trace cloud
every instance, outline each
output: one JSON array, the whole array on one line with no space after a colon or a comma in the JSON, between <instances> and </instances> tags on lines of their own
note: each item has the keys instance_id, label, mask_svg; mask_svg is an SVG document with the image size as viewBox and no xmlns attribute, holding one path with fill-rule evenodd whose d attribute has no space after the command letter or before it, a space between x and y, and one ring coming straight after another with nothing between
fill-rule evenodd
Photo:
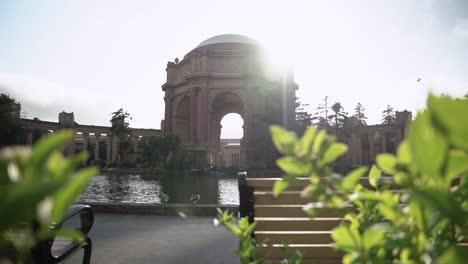
<instances>
[{"instance_id":1,"label":"cloud","mask_svg":"<svg viewBox=\"0 0 468 264\"><path fill-rule=\"evenodd\" d=\"M22 113L28 118L32 118L37 117L42 120L51 121L57 121L59 112L63 111L75 113L75 118L78 123L81 121L86 120L84 123L90 122L99 124L108 123L97 119L94 112L90 110L86 103L81 102L74 100L67 96L65 86L60 84L48 81L32 76L7 72L0 72L0 93L4 93L8 94L18 102L20 102L22 107Z\"/></svg>"},{"instance_id":2,"label":"cloud","mask_svg":"<svg viewBox=\"0 0 468 264\"><path fill-rule=\"evenodd\" d=\"M9 72L0 72L0 89L7 90L15 97L20 97L32 101L38 102L44 105L51 104L62 99L60 95L65 91L65 87L63 85L38 78L33 76Z\"/></svg>"},{"instance_id":3,"label":"cloud","mask_svg":"<svg viewBox=\"0 0 468 264\"><path fill-rule=\"evenodd\" d=\"M453 33L457 36L461 38L466 39L468 40L468 18L463 18L465 19L461 19L456 22L454 27L453 29Z\"/></svg>"}]
</instances>

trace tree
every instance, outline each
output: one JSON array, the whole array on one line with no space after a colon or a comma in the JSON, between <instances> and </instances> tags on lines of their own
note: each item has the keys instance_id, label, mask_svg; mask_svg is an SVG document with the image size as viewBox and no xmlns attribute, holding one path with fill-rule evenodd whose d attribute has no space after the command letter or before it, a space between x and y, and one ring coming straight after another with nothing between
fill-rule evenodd
<instances>
[{"instance_id":1,"label":"tree","mask_svg":"<svg viewBox=\"0 0 468 264\"><path fill-rule=\"evenodd\" d=\"M338 129L343 127L347 118L347 114L348 113L344 112L344 109L339 102L334 103L331 108L333 114L327 117L332 121L335 132L335 136L338 137Z\"/></svg>"},{"instance_id":2,"label":"tree","mask_svg":"<svg viewBox=\"0 0 468 264\"><path fill-rule=\"evenodd\" d=\"M0 97L0 147L11 145L22 144L26 144L26 133L25 129L21 126L20 122L20 104L18 103L12 98L5 94L1 94Z\"/></svg>"},{"instance_id":3,"label":"tree","mask_svg":"<svg viewBox=\"0 0 468 264\"><path fill-rule=\"evenodd\" d=\"M140 142L140 148L142 152L142 160L152 167L162 165L166 168L169 157L174 154L178 148L180 143L178 137L172 136L167 136L163 137L150 137L145 141Z\"/></svg>"},{"instance_id":4,"label":"tree","mask_svg":"<svg viewBox=\"0 0 468 264\"><path fill-rule=\"evenodd\" d=\"M365 109L362 105L361 103L358 103L354 110L355 110L354 118L355 116L358 121L359 121L359 125L363 125L365 126L367 125L366 120L367 118L364 113Z\"/></svg>"},{"instance_id":5,"label":"tree","mask_svg":"<svg viewBox=\"0 0 468 264\"><path fill-rule=\"evenodd\" d=\"M317 110L318 111L314 113L312 118L311 119L312 124L321 129L327 129L330 127L328 115L330 108L328 104L328 96L326 96L323 101L323 103L318 105Z\"/></svg>"},{"instance_id":6,"label":"tree","mask_svg":"<svg viewBox=\"0 0 468 264\"><path fill-rule=\"evenodd\" d=\"M300 128L304 130L309 126L312 124L312 115L305 110L305 107L309 105L308 104L304 104L300 102L298 102L298 106L296 109L295 115L296 121Z\"/></svg>"},{"instance_id":7,"label":"tree","mask_svg":"<svg viewBox=\"0 0 468 264\"><path fill-rule=\"evenodd\" d=\"M119 141L118 159L122 160L126 159L126 154L130 151L132 147L131 140L131 131L128 120L131 120L132 118L129 113L122 109L124 108L119 108L118 110L112 113L112 117L110 121L112 125L111 128L112 135L116 137Z\"/></svg>"},{"instance_id":8,"label":"tree","mask_svg":"<svg viewBox=\"0 0 468 264\"><path fill-rule=\"evenodd\" d=\"M396 123L396 119L395 112L392 106L389 105L388 104L386 109L382 111L382 124L394 124Z\"/></svg>"}]
</instances>

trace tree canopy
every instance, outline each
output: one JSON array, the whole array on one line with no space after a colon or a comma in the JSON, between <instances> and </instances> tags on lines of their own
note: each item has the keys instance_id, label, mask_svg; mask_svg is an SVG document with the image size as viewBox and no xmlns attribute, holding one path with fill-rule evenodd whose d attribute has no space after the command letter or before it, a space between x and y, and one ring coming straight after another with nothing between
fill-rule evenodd
<instances>
[{"instance_id":1,"label":"tree canopy","mask_svg":"<svg viewBox=\"0 0 468 264\"><path fill-rule=\"evenodd\" d=\"M396 123L396 119L395 112L393 107L389 105L388 104L386 109L382 111L382 124L394 124Z\"/></svg>"},{"instance_id":2,"label":"tree canopy","mask_svg":"<svg viewBox=\"0 0 468 264\"><path fill-rule=\"evenodd\" d=\"M126 111L122 108L120 108L111 114L112 116L110 121L111 123L111 129L112 135L116 137L119 141L119 152L118 150L119 159L121 160L125 159L126 155L130 151L132 147L131 140L131 130L128 121L132 119L131 115Z\"/></svg>"},{"instance_id":3,"label":"tree canopy","mask_svg":"<svg viewBox=\"0 0 468 264\"><path fill-rule=\"evenodd\" d=\"M344 127L345 122L347 118L347 112L345 112L340 102L337 102L332 105L331 109L333 114L327 117L332 121L332 126L334 127L335 131L335 136L338 137L338 129Z\"/></svg>"},{"instance_id":4,"label":"tree canopy","mask_svg":"<svg viewBox=\"0 0 468 264\"><path fill-rule=\"evenodd\" d=\"M20 144L26 144L26 132L24 128L20 125L19 121L19 117L20 105L12 98L5 94L0 94L0 147L11 145Z\"/></svg>"},{"instance_id":5,"label":"tree canopy","mask_svg":"<svg viewBox=\"0 0 468 264\"><path fill-rule=\"evenodd\" d=\"M312 115L305 110L305 107L309 105L304 103L298 102L298 106L296 109L296 121L301 129L305 130L306 128L312 124Z\"/></svg>"},{"instance_id":6,"label":"tree canopy","mask_svg":"<svg viewBox=\"0 0 468 264\"><path fill-rule=\"evenodd\" d=\"M358 121L360 125L367 125L366 120L367 118L364 113L365 109L359 101L358 103L354 109L355 111L354 116Z\"/></svg>"},{"instance_id":7,"label":"tree canopy","mask_svg":"<svg viewBox=\"0 0 468 264\"><path fill-rule=\"evenodd\" d=\"M178 149L179 145L179 139L174 136L166 136L164 137L149 137L147 140L140 143L141 153L142 160L147 163L148 166L155 167L161 165L167 167L168 160L173 153Z\"/></svg>"},{"instance_id":8,"label":"tree canopy","mask_svg":"<svg viewBox=\"0 0 468 264\"><path fill-rule=\"evenodd\" d=\"M330 110L330 106L328 104L328 96L326 96L323 101L323 103L318 105L317 110L313 115L312 119L311 120L312 124L319 128L324 129L329 129L330 125L329 121L329 117L328 115Z\"/></svg>"}]
</instances>

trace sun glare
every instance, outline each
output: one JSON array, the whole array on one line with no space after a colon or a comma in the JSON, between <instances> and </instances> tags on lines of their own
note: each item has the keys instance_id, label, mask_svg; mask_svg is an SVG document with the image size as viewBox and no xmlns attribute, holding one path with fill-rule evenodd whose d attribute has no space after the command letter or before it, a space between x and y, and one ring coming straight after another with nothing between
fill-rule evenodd
<instances>
[{"instance_id":1,"label":"sun glare","mask_svg":"<svg viewBox=\"0 0 468 264\"><path fill-rule=\"evenodd\" d=\"M283 76L289 72L294 67L290 49L288 47L287 43L280 42L272 40L267 42L261 42L261 45L264 51L264 62L268 70L275 74L280 75L278 76Z\"/></svg>"}]
</instances>

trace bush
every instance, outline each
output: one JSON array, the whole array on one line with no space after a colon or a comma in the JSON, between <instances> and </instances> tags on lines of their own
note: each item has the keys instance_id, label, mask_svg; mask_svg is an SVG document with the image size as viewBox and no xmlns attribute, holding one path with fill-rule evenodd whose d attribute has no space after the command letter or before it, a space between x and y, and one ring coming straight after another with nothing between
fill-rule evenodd
<instances>
[{"instance_id":1,"label":"bush","mask_svg":"<svg viewBox=\"0 0 468 264\"><path fill-rule=\"evenodd\" d=\"M46 136L39 140L31 149L27 147L16 147L1 149L0 155L0 253L8 249L15 248L10 260L23 263L27 260L32 249L39 241L59 235L63 237L69 237L79 243L84 243L83 236L78 231L70 230L56 230L51 228L61 221L70 206L88 182L98 171L96 167L90 167L79 170L76 169L88 158L84 152L70 158L64 158L60 151L70 142L73 137L74 131L63 131ZM0 254L0 262L9 262L4 254Z\"/></svg>"},{"instance_id":2,"label":"bush","mask_svg":"<svg viewBox=\"0 0 468 264\"><path fill-rule=\"evenodd\" d=\"M381 154L376 157L377 165L373 165L370 169L363 167L356 169L344 176L331 172L330 165L347 151L346 145L337 142L324 131L318 131L310 126L299 140L296 135L277 126L271 128L274 145L285 156L277 160L277 165L285 172L282 180L276 182L273 189L274 194L278 195L283 191L298 177L310 177L311 184L303 190L302 196L313 197L317 202L308 204L305 209L312 218L321 210L334 209L344 212L346 220L338 227L333 230L334 247L344 252L343 263L464 263L468 257L468 250L457 245L468 235L468 118L466 112L468 108L468 100L453 100L448 97L438 98L430 95L427 102L428 109L419 113L411 125L405 141L400 144L396 154ZM264 261L261 256L257 256L255 250L258 246L255 241L244 239L242 230L253 232L254 224L250 225L243 220L236 226L234 220L224 213L218 219L242 239L238 254L245 257L243 263L258 259ZM366 174L372 188L366 188L359 183L359 179ZM386 181L381 177L382 173L391 176L392 181ZM406 191L402 193L389 191L395 187ZM357 213L349 211L350 206L358 208Z\"/></svg>"}]
</instances>

